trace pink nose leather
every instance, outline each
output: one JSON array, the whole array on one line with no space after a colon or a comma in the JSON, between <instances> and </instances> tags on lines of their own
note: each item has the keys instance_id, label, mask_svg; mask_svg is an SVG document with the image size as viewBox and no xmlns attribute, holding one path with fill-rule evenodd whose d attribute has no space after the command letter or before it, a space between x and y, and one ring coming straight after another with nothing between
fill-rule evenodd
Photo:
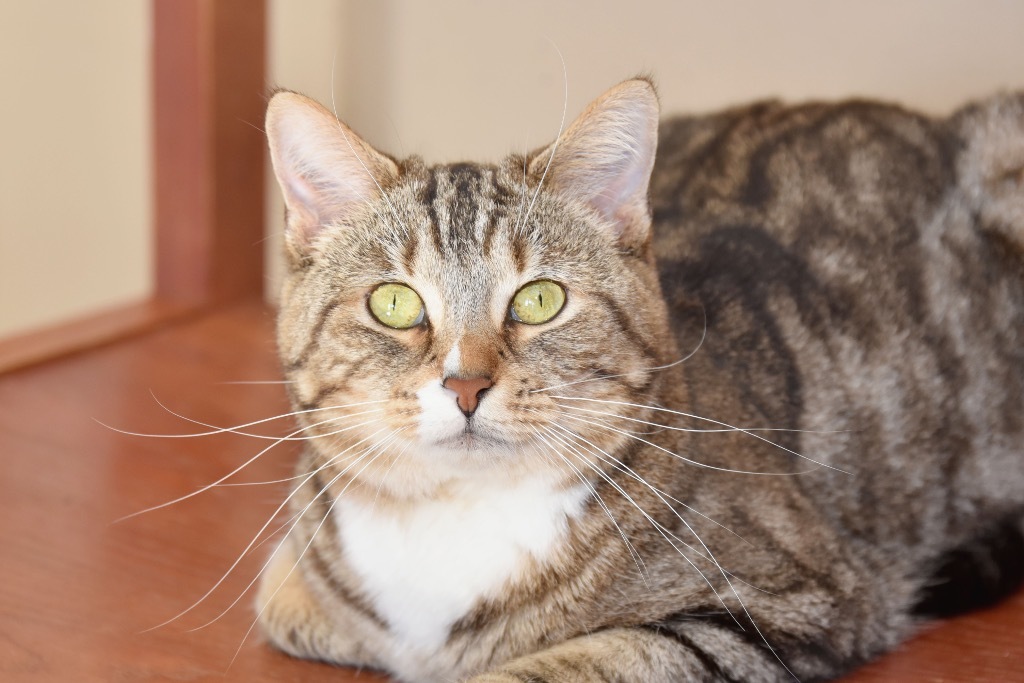
<instances>
[{"instance_id":1,"label":"pink nose leather","mask_svg":"<svg viewBox=\"0 0 1024 683\"><path fill-rule=\"evenodd\" d=\"M449 377L443 381L443 387L457 393L457 403L459 407L467 416L472 414L477 408L480 394L494 385L488 377L475 377L464 379Z\"/></svg>"}]
</instances>

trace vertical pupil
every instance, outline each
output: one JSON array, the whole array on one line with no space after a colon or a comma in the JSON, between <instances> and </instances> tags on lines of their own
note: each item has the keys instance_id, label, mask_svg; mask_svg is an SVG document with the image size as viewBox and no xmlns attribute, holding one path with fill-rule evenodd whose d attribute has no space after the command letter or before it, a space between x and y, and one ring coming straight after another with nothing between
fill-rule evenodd
<instances>
[{"instance_id":1,"label":"vertical pupil","mask_svg":"<svg viewBox=\"0 0 1024 683\"><path fill-rule=\"evenodd\" d=\"M397 307L397 293L393 293L393 300L391 306L391 310L394 311Z\"/></svg>"},{"instance_id":2,"label":"vertical pupil","mask_svg":"<svg viewBox=\"0 0 1024 683\"><path fill-rule=\"evenodd\" d=\"M542 292L538 292L538 299L540 307L543 308L543 294Z\"/></svg>"}]
</instances>

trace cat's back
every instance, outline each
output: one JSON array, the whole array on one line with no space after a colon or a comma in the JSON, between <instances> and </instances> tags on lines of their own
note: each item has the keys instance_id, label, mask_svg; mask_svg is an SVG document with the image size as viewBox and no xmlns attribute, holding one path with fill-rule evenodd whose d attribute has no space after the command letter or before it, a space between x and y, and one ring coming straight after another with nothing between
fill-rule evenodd
<instances>
[{"instance_id":1,"label":"cat's back","mask_svg":"<svg viewBox=\"0 0 1024 683\"><path fill-rule=\"evenodd\" d=\"M947 118L933 118L889 104L859 100L791 106L771 100L707 115L669 118L663 121L651 190L655 224L655 241L658 258L685 258L723 226L753 228L810 258L828 246L855 241L862 255L891 256L891 249L912 241L928 230L948 230L948 222L931 220L941 204L951 200L980 213L977 230L1012 244L1018 254L1024 251L1024 93L1001 95L963 108Z\"/></svg>"},{"instance_id":2,"label":"cat's back","mask_svg":"<svg viewBox=\"0 0 1024 683\"><path fill-rule=\"evenodd\" d=\"M654 250L683 354L704 338L700 360L690 368L691 392L733 392L745 409L743 418L791 429L850 430L845 436L805 434L786 443L856 474L853 487L839 475L832 502L843 525L873 539L901 539L930 530L939 535L956 528L959 513L992 503L1003 511L1024 504L1024 474L1020 449L1024 430L1024 144L1024 94L999 96L939 120L883 104L859 101L795 106L769 101L708 116L671 119L663 122L651 193L655 227ZM904 524L865 518L861 512L866 494L922 504ZM956 490L952 516L938 514Z\"/></svg>"}]
</instances>

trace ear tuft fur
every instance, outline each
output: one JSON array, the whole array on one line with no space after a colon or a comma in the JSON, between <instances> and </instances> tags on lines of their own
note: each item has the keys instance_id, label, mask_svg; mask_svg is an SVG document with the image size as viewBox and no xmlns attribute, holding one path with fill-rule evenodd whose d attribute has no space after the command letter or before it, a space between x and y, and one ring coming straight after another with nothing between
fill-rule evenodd
<instances>
[{"instance_id":1,"label":"ear tuft fur","mask_svg":"<svg viewBox=\"0 0 1024 683\"><path fill-rule=\"evenodd\" d=\"M567 197L585 203L606 221L618 243L625 249L641 251L650 239L650 219L648 188L656 152L659 115L659 105L653 84L649 79L641 77L620 84L605 93L589 105L557 141L533 157L530 170L539 177L547 171L545 185Z\"/></svg>"}]
</instances>

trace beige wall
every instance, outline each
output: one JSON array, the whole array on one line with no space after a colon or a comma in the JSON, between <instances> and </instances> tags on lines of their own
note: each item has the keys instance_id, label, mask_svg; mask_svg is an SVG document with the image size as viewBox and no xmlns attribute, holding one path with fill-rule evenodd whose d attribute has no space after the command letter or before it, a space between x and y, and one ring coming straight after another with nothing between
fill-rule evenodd
<instances>
[{"instance_id":1,"label":"beige wall","mask_svg":"<svg viewBox=\"0 0 1024 683\"><path fill-rule=\"evenodd\" d=\"M1011 0L867 0L846 3L803 0L711 2L597 2L418 0L270 0L270 81L330 102L333 91L339 114L371 141L396 154L420 153L430 160L488 158L544 143L558 131L565 83L558 51L565 57L569 118L608 85L642 70L656 75L667 111L695 111L772 94L793 99L857 94L895 99L936 112L998 88L1024 88L1024 3ZM0 336L146 296L150 287L149 10L148 0L55 0L28 2L0 1L0 59L4 65L0 113ZM275 188L268 203L268 253L277 256L282 208ZM281 261L273 258L268 292L275 291Z\"/></svg>"},{"instance_id":2,"label":"beige wall","mask_svg":"<svg viewBox=\"0 0 1024 683\"><path fill-rule=\"evenodd\" d=\"M585 2L530 0L506 3L460 0L351 2L272 0L271 69L275 82L330 103L332 92L331 62L337 62L332 87L339 115L370 141L398 155L418 153L433 161L469 158L494 159L507 152L537 146L553 138L558 130L567 83L569 120L606 87L641 71L655 75L666 111L698 111L760 97L831 98L860 95L896 100L934 112L946 112L961 101L1003 88L1024 88L1024 3L1011 0L865 0L841 3L816 0L741 0L730 2L604 0ZM271 231L281 232L281 209L274 188L268 220ZM565 60L566 82L558 52Z\"/></svg>"},{"instance_id":3,"label":"beige wall","mask_svg":"<svg viewBox=\"0 0 1024 683\"><path fill-rule=\"evenodd\" d=\"M149 65L149 2L141 0L57 0L25 2L0 1L0 60L3 76L0 101L0 336L26 330L146 296L151 278L150 240Z\"/></svg>"},{"instance_id":4,"label":"beige wall","mask_svg":"<svg viewBox=\"0 0 1024 683\"><path fill-rule=\"evenodd\" d=\"M330 106L335 81L348 63L337 58L338 46L348 43L344 30L348 25L348 13L351 7L351 2L334 0L268 0L268 76L270 85L304 93ZM283 266L281 256L284 209L279 190L272 174L268 154L266 181L267 185L265 213L266 217L265 266L267 270L267 300L275 301Z\"/></svg>"},{"instance_id":5,"label":"beige wall","mask_svg":"<svg viewBox=\"0 0 1024 683\"><path fill-rule=\"evenodd\" d=\"M301 13L316 34L299 34L303 44L289 46L290 51L311 50L317 95L327 97L328 65L314 63L338 55L335 93L339 114L366 136L395 153L420 153L434 160L500 155L513 148L543 143L556 134L563 103L563 73L558 51L565 57L570 117L610 84L641 71L654 73L667 111L695 111L759 97L780 96L790 99L867 95L902 101L934 111L944 111L964 99L1004 87L1024 87L1024 3L1007 0L862 0L858 2L824 2L820 0L753 0L726 2L592 0L586 3L532 0L504 3L463 0L388 0L369 3L287 3L295 7L319 7L327 11ZM335 21L337 42L326 49L314 42L332 33L322 25ZM274 77L289 87L293 73L281 69Z\"/></svg>"}]
</instances>

